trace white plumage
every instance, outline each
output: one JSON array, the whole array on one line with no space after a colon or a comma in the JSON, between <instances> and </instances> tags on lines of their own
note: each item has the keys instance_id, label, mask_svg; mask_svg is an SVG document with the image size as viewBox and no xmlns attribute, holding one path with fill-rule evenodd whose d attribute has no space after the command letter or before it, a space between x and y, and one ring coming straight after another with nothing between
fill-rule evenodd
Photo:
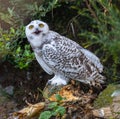
<instances>
[{"instance_id":1,"label":"white plumage","mask_svg":"<svg viewBox=\"0 0 120 119\"><path fill-rule=\"evenodd\" d=\"M103 83L104 77L100 74L103 70L103 66L100 62L99 58L92 53L86 49L85 49L75 42L53 31L49 30L49 29L48 25L44 22L37 20L35 20L26 26L26 35L30 43L35 54L37 60L41 66L47 73L51 75L54 74L55 76L50 80L51 84L62 85L66 85L69 80L72 79L80 81L86 83L90 84L94 84L95 82L99 83Z\"/></svg>"}]
</instances>

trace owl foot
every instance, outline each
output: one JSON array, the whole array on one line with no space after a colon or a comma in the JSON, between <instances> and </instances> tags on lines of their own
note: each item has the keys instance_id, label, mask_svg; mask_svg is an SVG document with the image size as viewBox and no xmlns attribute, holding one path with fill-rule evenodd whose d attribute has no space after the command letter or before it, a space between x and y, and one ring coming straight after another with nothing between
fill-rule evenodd
<instances>
[{"instance_id":1,"label":"owl foot","mask_svg":"<svg viewBox=\"0 0 120 119\"><path fill-rule=\"evenodd\" d=\"M56 86L61 85L66 85L68 83L66 81L60 78L53 78L47 82L49 83L47 84Z\"/></svg>"},{"instance_id":2,"label":"owl foot","mask_svg":"<svg viewBox=\"0 0 120 119\"><path fill-rule=\"evenodd\" d=\"M68 79L63 76L58 74L56 74L52 79L48 81L44 89L44 94L48 96L46 97L48 97L53 94L54 94L59 91L62 87L66 85L69 80L66 80Z\"/></svg>"},{"instance_id":3,"label":"owl foot","mask_svg":"<svg viewBox=\"0 0 120 119\"><path fill-rule=\"evenodd\" d=\"M46 97L50 97L52 95L57 93L64 85L61 83L58 85L58 83L56 83L51 80L49 80L46 85L43 91L45 99Z\"/></svg>"}]
</instances>

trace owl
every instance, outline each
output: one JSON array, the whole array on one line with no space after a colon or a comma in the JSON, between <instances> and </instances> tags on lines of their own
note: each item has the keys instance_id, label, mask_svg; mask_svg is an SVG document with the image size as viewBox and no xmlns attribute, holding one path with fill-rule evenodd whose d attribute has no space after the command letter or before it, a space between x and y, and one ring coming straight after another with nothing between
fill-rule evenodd
<instances>
[{"instance_id":1,"label":"owl","mask_svg":"<svg viewBox=\"0 0 120 119\"><path fill-rule=\"evenodd\" d=\"M54 77L48 81L52 85L66 85L71 79L76 80L82 82L86 84L94 85L96 83L104 83L104 81L105 77L100 74L103 72L103 66L100 62L99 58L91 52L89 50L85 49L81 46L67 37L63 36L58 33L51 30L49 28L48 24L42 21L38 20L34 20L27 25L25 30L28 41L30 44L34 52L36 58L38 62L41 66L45 72L46 72L50 75L54 75Z\"/></svg>"}]
</instances>

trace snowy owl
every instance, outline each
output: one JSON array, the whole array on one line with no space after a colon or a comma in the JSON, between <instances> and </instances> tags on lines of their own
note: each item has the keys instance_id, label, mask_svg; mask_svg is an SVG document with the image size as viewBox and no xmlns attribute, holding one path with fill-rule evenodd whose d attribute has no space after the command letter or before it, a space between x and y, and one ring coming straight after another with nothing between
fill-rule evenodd
<instances>
[{"instance_id":1,"label":"snowy owl","mask_svg":"<svg viewBox=\"0 0 120 119\"><path fill-rule=\"evenodd\" d=\"M69 81L70 79L77 80L84 83L88 84L93 85L96 83L103 83L104 81L104 76L103 76L99 73L102 73L103 69L103 65L100 62L99 58L96 56L91 52L86 49L85 49L75 42L63 36L58 33L51 30L49 30L49 26L44 22L39 20L35 20L31 22L26 26L26 35L29 42L34 52L36 58L38 62L44 70L46 72L50 75L54 74L54 77L48 82L52 85L66 85Z\"/></svg>"}]
</instances>

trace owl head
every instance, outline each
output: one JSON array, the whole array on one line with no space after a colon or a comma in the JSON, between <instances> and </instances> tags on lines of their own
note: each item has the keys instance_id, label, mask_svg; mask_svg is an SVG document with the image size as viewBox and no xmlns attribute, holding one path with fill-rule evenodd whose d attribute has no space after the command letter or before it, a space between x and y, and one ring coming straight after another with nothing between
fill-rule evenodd
<instances>
[{"instance_id":1,"label":"owl head","mask_svg":"<svg viewBox=\"0 0 120 119\"><path fill-rule=\"evenodd\" d=\"M28 39L29 40L31 40L38 37L38 38L43 35L47 33L48 33L49 29L48 25L44 22L39 20L35 20L31 22L26 26L26 28L25 32Z\"/></svg>"}]
</instances>

